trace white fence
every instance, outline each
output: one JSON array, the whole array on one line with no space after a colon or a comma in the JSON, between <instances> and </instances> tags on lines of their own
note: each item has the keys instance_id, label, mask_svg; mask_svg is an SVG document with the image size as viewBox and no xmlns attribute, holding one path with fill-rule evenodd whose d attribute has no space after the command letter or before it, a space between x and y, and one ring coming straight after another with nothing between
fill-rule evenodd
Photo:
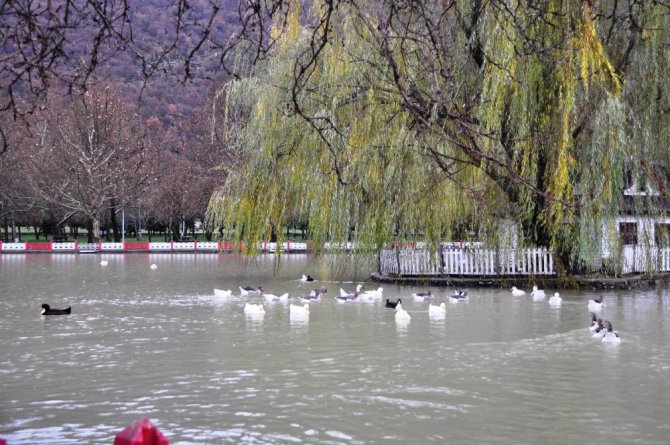
<instances>
[{"instance_id":1,"label":"white fence","mask_svg":"<svg viewBox=\"0 0 670 445\"><path fill-rule=\"evenodd\" d=\"M656 272L670 272L670 248L660 248L651 246L649 247L638 245L628 245L623 247L622 254L622 263L620 266L622 274Z\"/></svg>"},{"instance_id":2,"label":"white fence","mask_svg":"<svg viewBox=\"0 0 670 445\"><path fill-rule=\"evenodd\" d=\"M432 253L424 249L388 249L380 252L380 272L384 275L421 276L455 275L462 276L539 275L555 275L553 258L550 252L545 248L507 249L497 249L480 247L470 248L463 248L447 247Z\"/></svg>"}]
</instances>

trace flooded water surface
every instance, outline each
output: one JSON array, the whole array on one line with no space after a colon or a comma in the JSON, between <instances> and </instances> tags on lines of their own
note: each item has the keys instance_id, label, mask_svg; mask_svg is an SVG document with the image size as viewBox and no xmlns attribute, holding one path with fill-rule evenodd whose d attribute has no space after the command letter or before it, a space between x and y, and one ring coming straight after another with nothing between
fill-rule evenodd
<instances>
[{"instance_id":1,"label":"flooded water surface","mask_svg":"<svg viewBox=\"0 0 670 445\"><path fill-rule=\"evenodd\" d=\"M597 292L562 291L563 305L554 309L545 301L534 301L529 295L514 297L508 289L468 289L469 302L450 302L454 288L432 288L434 301L415 301L412 295L428 287L384 285L382 297L346 303L336 301L341 289L351 293L360 282L367 291L379 286L368 281L370 266L346 267L308 255L285 255L278 271L271 255L250 262L232 254L38 255L0 255L0 436L10 444L112 444L116 433L138 419L148 417L173 444L566 444L590 442L615 444L668 444L670 433L670 294L664 289ZM605 297L600 317L610 320L623 339L620 345L608 345L590 337L588 299ZM309 304L309 315L290 313L289 306L321 285L329 290L320 300ZM288 303L268 301L261 295L241 295L239 286L263 286L267 293L292 295ZM400 299L412 320L396 323L395 310L384 308L386 299ZM42 302L57 308L72 306L72 315L40 316ZM265 315L245 314L244 303L263 303ZM429 312L429 305L444 302L446 313ZM232 297L215 295L214 289L232 290ZM313 276L316 282L298 281L304 273Z\"/></svg>"}]
</instances>

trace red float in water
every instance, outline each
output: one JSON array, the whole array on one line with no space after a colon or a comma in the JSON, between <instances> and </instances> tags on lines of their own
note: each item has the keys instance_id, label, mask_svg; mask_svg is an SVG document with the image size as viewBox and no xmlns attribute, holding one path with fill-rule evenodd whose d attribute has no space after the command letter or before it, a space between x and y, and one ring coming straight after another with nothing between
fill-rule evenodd
<instances>
[{"instance_id":1,"label":"red float in water","mask_svg":"<svg viewBox=\"0 0 670 445\"><path fill-rule=\"evenodd\" d=\"M163 435L147 418L144 418L127 427L122 431L117 434L114 441L114 445L169 445L168 441Z\"/></svg>"}]
</instances>

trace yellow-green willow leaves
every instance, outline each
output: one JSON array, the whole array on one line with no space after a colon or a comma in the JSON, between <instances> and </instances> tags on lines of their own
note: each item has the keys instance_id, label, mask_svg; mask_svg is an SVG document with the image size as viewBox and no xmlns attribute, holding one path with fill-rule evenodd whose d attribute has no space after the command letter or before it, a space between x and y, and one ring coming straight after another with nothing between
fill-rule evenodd
<instances>
[{"instance_id":1,"label":"yellow-green willow leaves","mask_svg":"<svg viewBox=\"0 0 670 445\"><path fill-rule=\"evenodd\" d=\"M211 198L210 221L234 232L233 236L252 245L275 234L281 242L288 221L308 221L310 237L320 246L324 242L361 241L361 245L377 248L396 240L442 241L470 236L493 238L500 218L517 222L523 243L547 245L573 259L598 244L600 223L616 213L626 178L654 170L635 166L667 163L668 123L668 15L659 4L646 6L633 15L616 3L568 0L456 3L447 7L444 2L321 2L316 0L294 8L272 33L278 38L274 54L255 70L254 76L229 84L227 100L240 158L227 183ZM616 20L629 20L642 30L637 34L622 31Z\"/></svg>"}]
</instances>

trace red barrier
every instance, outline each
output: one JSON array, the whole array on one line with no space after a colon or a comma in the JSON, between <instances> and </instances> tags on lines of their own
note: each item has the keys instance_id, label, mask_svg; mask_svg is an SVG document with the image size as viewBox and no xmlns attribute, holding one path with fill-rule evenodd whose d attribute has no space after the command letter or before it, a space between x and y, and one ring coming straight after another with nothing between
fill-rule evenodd
<instances>
[{"instance_id":1,"label":"red barrier","mask_svg":"<svg viewBox=\"0 0 670 445\"><path fill-rule=\"evenodd\" d=\"M149 250L149 242L131 242L128 241L124 242L124 250L131 250L138 251Z\"/></svg>"},{"instance_id":2,"label":"red barrier","mask_svg":"<svg viewBox=\"0 0 670 445\"><path fill-rule=\"evenodd\" d=\"M52 249L52 242L27 242L26 245L26 251L51 251Z\"/></svg>"},{"instance_id":3,"label":"red barrier","mask_svg":"<svg viewBox=\"0 0 670 445\"><path fill-rule=\"evenodd\" d=\"M114 442L114 445L169 445L168 441L163 435L147 418L144 418L127 427L116 435Z\"/></svg>"}]
</instances>

